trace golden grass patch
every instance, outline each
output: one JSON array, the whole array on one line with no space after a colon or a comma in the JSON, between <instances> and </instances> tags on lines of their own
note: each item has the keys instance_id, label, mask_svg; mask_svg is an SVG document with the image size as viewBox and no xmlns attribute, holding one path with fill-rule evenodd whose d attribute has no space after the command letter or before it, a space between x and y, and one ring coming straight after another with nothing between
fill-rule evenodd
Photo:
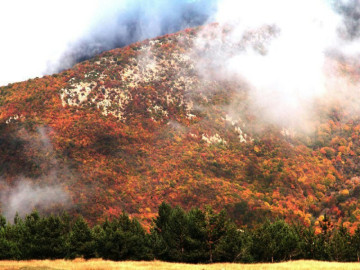
<instances>
[{"instance_id":1,"label":"golden grass patch","mask_svg":"<svg viewBox=\"0 0 360 270\"><path fill-rule=\"evenodd\" d=\"M329 270L335 269L356 270L360 269L360 263L344 263L330 262L308 261L304 260L270 264L236 264L230 263L208 264L190 264L168 263L159 261L143 262L137 262L131 261L119 262L107 261L100 259L85 260L81 259L77 259L75 260L41 260L19 261L0 261L0 269L15 270L19 269L24 270L47 270L70 269L90 270L105 269L121 269L128 270L132 269L149 270L153 269L160 270L173 270L177 269L186 270L255 270L283 270L287 269L296 270Z\"/></svg>"}]
</instances>

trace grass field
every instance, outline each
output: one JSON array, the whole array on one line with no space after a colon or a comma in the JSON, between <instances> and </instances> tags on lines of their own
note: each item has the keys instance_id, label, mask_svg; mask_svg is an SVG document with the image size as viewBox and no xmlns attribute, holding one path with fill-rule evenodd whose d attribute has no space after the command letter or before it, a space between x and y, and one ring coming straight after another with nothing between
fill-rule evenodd
<instances>
[{"instance_id":1,"label":"grass field","mask_svg":"<svg viewBox=\"0 0 360 270\"><path fill-rule=\"evenodd\" d=\"M320 270L337 269L356 270L360 269L360 263L339 263L329 262L307 261L294 261L281 263L267 264L237 264L225 263L206 265L201 264L197 265L187 264L167 263L158 261L146 262L132 262L134 261L118 262L106 261L99 259L95 259L86 261L81 259L77 259L72 261L61 260L23 261L0 261L0 269L12 269L32 270L39 269L43 270L66 269L88 269L92 270L99 269L135 269L148 270L152 269L161 270L171 270L175 269L188 270L241 270L253 270L258 269L263 270L288 269L301 270L299 269L314 270L312 269Z\"/></svg>"}]
</instances>

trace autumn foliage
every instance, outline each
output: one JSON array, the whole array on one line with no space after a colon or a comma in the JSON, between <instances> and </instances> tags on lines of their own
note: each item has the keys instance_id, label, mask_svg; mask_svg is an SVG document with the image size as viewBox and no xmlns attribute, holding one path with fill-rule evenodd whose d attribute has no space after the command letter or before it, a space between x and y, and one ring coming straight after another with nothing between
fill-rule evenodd
<instances>
[{"instance_id":1,"label":"autumn foliage","mask_svg":"<svg viewBox=\"0 0 360 270\"><path fill-rule=\"evenodd\" d=\"M0 174L4 182L11 185L21 175L37 181L43 175L56 174L56 181L61 182L72 197L71 213L83 215L91 223L103 221L106 216L119 216L124 210L147 226L156 215L158 205L164 200L180 205L187 210L196 206L210 205L216 209L226 208L232 218L240 225L252 226L262 222L267 218L284 218L318 226L325 214L335 223L342 223L353 233L360 223L360 166L360 120L349 117L340 107L324 110L314 133L291 136L283 133L280 127L263 123L248 109L246 91L239 91L240 85L233 82L200 78L187 54L194 55L190 48L198 29L188 29L181 32L106 52L56 75L33 79L0 88ZM238 119L228 120L228 108L235 99L238 103ZM45 130L45 136L52 145L44 150L38 128Z\"/></svg>"}]
</instances>

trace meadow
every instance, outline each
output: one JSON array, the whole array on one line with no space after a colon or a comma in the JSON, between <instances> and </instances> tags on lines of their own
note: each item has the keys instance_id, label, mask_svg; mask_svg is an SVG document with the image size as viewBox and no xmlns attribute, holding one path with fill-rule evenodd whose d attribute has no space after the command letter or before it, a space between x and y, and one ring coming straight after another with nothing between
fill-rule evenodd
<instances>
[{"instance_id":1,"label":"meadow","mask_svg":"<svg viewBox=\"0 0 360 270\"><path fill-rule=\"evenodd\" d=\"M318 261L304 260L284 262L280 263L252 264L219 263L217 264L192 264L170 263L158 261L142 261L138 262L134 261L129 261L117 262L98 259L85 260L81 259L76 259L74 260L39 260L17 261L0 261L0 269L13 270L21 269L22 270L32 270L39 269L43 270L78 269L85 269L89 270L102 269L121 269L128 270L133 269L148 270L152 269L161 270L173 270L177 269L188 270L253 270L283 270L287 269L298 270L310 270L315 269L320 270L337 269L354 270L360 269L360 263L354 263L322 262Z\"/></svg>"}]
</instances>

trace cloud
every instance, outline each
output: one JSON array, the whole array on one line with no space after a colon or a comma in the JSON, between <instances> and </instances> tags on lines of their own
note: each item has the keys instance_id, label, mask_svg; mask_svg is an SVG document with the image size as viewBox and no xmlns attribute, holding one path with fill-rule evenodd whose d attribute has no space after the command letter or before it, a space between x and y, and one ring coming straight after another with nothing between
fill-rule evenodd
<instances>
[{"instance_id":1,"label":"cloud","mask_svg":"<svg viewBox=\"0 0 360 270\"><path fill-rule=\"evenodd\" d=\"M309 0L297 1L275 0L271 1L263 0L243 1L219 0L215 20L221 24L218 30L206 28L196 41L196 50L201 51L207 51L205 64L200 61L198 68L201 74L209 72L209 65L218 75L220 79L238 80L248 91L250 106L253 112L257 113L260 118L270 123L296 127L303 126L306 130L313 121L316 109L315 105L320 99L334 100L349 100L348 96L354 88L347 80L340 71L338 61L342 59L348 62L359 53L359 42L354 33L357 31L356 14L347 12L340 12L339 7L330 1L320 0ZM349 3L344 0L341 8L348 7ZM213 31L210 36L206 31ZM226 28L227 34L222 34ZM337 90L340 85L342 91ZM350 1L353 6L355 1Z\"/></svg>"},{"instance_id":2,"label":"cloud","mask_svg":"<svg viewBox=\"0 0 360 270\"><path fill-rule=\"evenodd\" d=\"M72 66L76 62L90 57L100 52L129 44L133 42L171 32L177 31L185 27L199 25L206 21L214 12L216 0L175 0L171 1L159 0L81 0L73 1L67 0L55 1L40 0L28 1L24 0L0 1L0 35L2 41L0 45L0 85L4 85L10 82L14 82L46 74L50 74Z\"/></svg>"},{"instance_id":3,"label":"cloud","mask_svg":"<svg viewBox=\"0 0 360 270\"><path fill-rule=\"evenodd\" d=\"M64 50L68 48L69 44L85 33L89 28L88 24L96 10L96 4L92 1L56 1L47 1L43 0L27 1L15 0L13 1L2 1L0 4L0 23L2 26L0 32L2 38L0 54L1 63L0 70L0 84L28 79L30 77L41 76L48 67L59 60Z\"/></svg>"},{"instance_id":4,"label":"cloud","mask_svg":"<svg viewBox=\"0 0 360 270\"><path fill-rule=\"evenodd\" d=\"M16 134L16 138L23 142L24 147L18 149L18 154L23 171L18 171L14 174L0 176L0 204L1 212L10 222L16 213L23 217L35 209L42 211L51 211L59 207L66 209L72 206L72 200L70 195L62 183L69 183L69 179L71 179L72 175L67 168L57 161L53 146L49 137L49 133L53 132L51 128L43 126L38 126L35 132L29 132L24 129L20 129ZM25 166L24 162L22 159L23 155L28 162L35 166ZM30 167L38 167L39 170L31 171Z\"/></svg>"},{"instance_id":5,"label":"cloud","mask_svg":"<svg viewBox=\"0 0 360 270\"><path fill-rule=\"evenodd\" d=\"M12 221L16 213L23 217L35 209L42 211L45 210L50 210L56 206L61 206L63 210L70 205L70 195L64 191L63 187L57 184L48 184L42 185L34 184L31 179L23 178L19 178L14 186L9 186L5 185L1 190L0 194L2 210L2 214L6 217L8 221Z\"/></svg>"}]
</instances>

